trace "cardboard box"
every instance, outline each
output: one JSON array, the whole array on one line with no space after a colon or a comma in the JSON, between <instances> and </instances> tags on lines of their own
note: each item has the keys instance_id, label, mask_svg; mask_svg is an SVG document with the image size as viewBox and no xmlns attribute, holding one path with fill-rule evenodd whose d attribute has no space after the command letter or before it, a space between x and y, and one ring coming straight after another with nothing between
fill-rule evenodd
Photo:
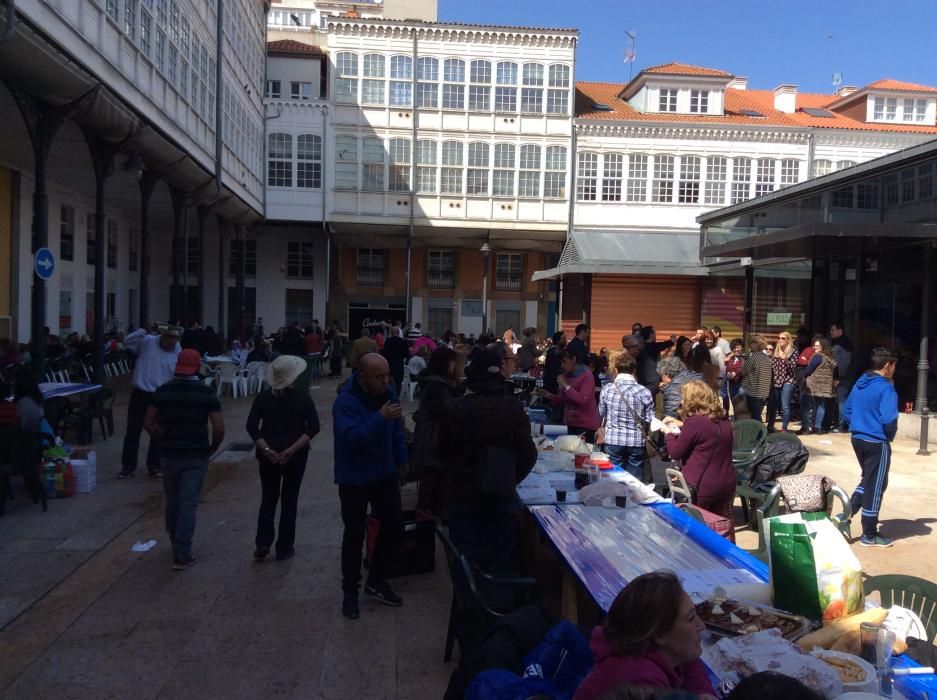
<instances>
[{"instance_id":1,"label":"cardboard box","mask_svg":"<svg viewBox=\"0 0 937 700\"><path fill-rule=\"evenodd\" d=\"M75 479L75 491L81 493L88 493L94 490L96 486L96 455L95 451L86 449L74 449L71 454L70 460Z\"/></svg>"}]
</instances>

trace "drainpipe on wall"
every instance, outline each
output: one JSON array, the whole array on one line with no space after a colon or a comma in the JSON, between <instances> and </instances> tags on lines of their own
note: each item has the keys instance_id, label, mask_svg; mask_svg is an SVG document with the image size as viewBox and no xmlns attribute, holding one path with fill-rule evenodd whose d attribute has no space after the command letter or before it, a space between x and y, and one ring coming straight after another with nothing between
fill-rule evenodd
<instances>
[{"instance_id":1,"label":"drainpipe on wall","mask_svg":"<svg viewBox=\"0 0 937 700\"><path fill-rule=\"evenodd\" d=\"M328 109L326 105L320 105L320 111L322 122L322 143L321 156L322 170L320 178L321 190L322 224L322 231L326 238L326 265L324 311L324 323L329 324L330 312L331 268L331 238L327 222L326 172L327 154L327 123Z\"/></svg>"},{"instance_id":2,"label":"drainpipe on wall","mask_svg":"<svg viewBox=\"0 0 937 700\"><path fill-rule=\"evenodd\" d=\"M814 170L815 152L815 136L812 132L808 133L807 142L807 170L806 179L810 179Z\"/></svg>"},{"instance_id":3,"label":"drainpipe on wall","mask_svg":"<svg viewBox=\"0 0 937 700\"><path fill-rule=\"evenodd\" d=\"M216 85L215 126L215 178L217 195L221 197L222 187L223 132L223 97L224 93L223 76L223 59L222 52L224 40L224 31L223 27L224 15L224 2L216 3L217 11L216 38Z\"/></svg>"},{"instance_id":4,"label":"drainpipe on wall","mask_svg":"<svg viewBox=\"0 0 937 700\"><path fill-rule=\"evenodd\" d=\"M16 17L15 0L0 0L6 7L6 29L0 40L0 44L12 40L16 33L17 24Z\"/></svg>"},{"instance_id":5,"label":"drainpipe on wall","mask_svg":"<svg viewBox=\"0 0 937 700\"><path fill-rule=\"evenodd\" d=\"M570 101L569 107L571 114L571 128L570 157L568 161L568 165L570 172L570 184L568 195L570 204L569 209L567 244L573 232L574 222L577 162L577 135L575 117L575 106L576 64L575 53L572 67ZM563 278L561 274L558 291L557 306L557 330L562 330L563 312ZM578 41L576 45L578 50Z\"/></svg>"},{"instance_id":6,"label":"drainpipe on wall","mask_svg":"<svg viewBox=\"0 0 937 700\"><path fill-rule=\"evenodd\" d=\"M412 242L414 230L415 194L417 139L418 130L417 94L417 87L418 37L417 30L413 28L412 57L411 89L413 110L412 117L411 169L409 207L409 224L407 240L406 281L406 320L412 322L412 283L411 279L412 267Z\"/></svg>"}]
</instances>

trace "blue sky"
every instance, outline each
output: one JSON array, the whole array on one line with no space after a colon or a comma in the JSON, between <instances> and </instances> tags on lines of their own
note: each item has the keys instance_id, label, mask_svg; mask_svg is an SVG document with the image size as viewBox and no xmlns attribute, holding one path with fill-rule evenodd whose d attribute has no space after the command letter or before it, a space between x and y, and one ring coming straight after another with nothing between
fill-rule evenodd
<instances>
[{"instance_id":1,"label":"blue sky","mask_svg":"<svg viewBox=\"0 0 937 700\"><path fill-rule=\"evenodd\" d=\"M647 0L439 0L439 21L575 28L581 31L577 60L577 80L626 82L630 67L622 60L628 41L624 30L637 31L635 74L643 67L675 61L716 68L748 77L750 88L769 89L783 83L797 84L802 92L833 93L832 74L841 73L844 85L863 85L883 77L937 86L937 53L933 37L937 21L937 2L931 0Z\"/></svg>"}]
</instances>

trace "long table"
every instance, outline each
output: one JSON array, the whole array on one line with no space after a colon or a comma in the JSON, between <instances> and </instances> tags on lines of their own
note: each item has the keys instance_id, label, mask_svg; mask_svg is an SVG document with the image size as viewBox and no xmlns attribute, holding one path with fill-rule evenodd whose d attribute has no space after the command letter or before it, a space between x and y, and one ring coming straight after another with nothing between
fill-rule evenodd
<instances>
[{"instance_id":1,"label":"long table","mask_svg":"<svg viewBox=\"0 0 937 700\"><path fill-rule=\"evenodd\" d=\"M100 390L103 385L91 383L68 383L54 382L52 383L40 383L38 386L42 395L45 400L52 398L73 396Z\"/></svg>"}]
</instances>

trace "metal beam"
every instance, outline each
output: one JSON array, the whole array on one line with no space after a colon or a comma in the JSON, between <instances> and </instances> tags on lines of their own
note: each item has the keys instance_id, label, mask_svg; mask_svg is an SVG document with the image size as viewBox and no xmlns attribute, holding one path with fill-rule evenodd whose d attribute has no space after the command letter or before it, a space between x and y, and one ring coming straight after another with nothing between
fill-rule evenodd
<instances>
[{"instance_id":1,"label":"metal beam","mask_svg":"<svg viewBox=\"0 0 937 700\"><path fill-rule=\"evenodd\" d=\"M139 184L141 199L140 228L140 245L139 322L142 327L152 320L149 316L149 279L150 273L149 232L149 207L153 192L159 179L158 175L148 170L144 170L140 177Z\"/></svg>"}]
</instances>

